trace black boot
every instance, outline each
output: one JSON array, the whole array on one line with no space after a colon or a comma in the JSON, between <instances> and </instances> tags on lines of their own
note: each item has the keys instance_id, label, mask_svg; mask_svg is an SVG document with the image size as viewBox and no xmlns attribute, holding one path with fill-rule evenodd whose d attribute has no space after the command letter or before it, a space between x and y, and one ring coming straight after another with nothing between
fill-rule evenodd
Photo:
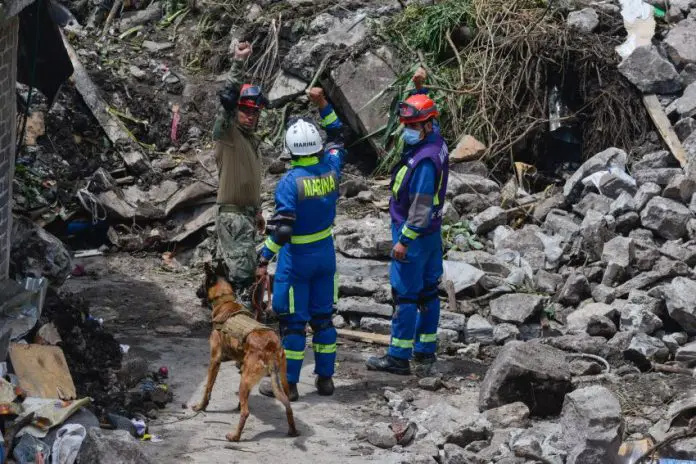
<instances>
[{"instance_id":1,"label":"black boot","mask_svg":"<svg viewBox=\"0 0 696 464\"><path fill-rule=\"evenodd\" d=\"M430 365L434 364L437 360L435 353L419 353L415 352L413 356L414 363L425 365Z\"/></svg>"},{"instance_id":2,"label":"black boot","mask_svg":"<svg viewBox=\"0 0 696 464\"><path fill-rule=\"evenodd\" d=\"M315 380L315 386L319 395L324 396L331 396L334 392L334 384L332 378L330 377L317 376Z\"/></svg>"},{"instance_id":3,"label":"black boot","mask_svg":"<svg viewBox=\"0 0 696 464\"><path fill-rule=\"evenodd\" d=\"M368 370L384 371L401 375L410 375L410 367L408 359L401 359L393 357L389 355L386 355L381 357L373 357L369 358L366 364Z\"/></svg>"},{"instance_id":4,"label":"black boot","mask_svg":"<svg viewBox=\"0 0 696 464\"><path fill-rule=\"evenodd\" d=\"M259 387L259 393L265 396L273 398L275 397L270 380L264 380ZM299 398L299 394L297 389L297 385L293 383L289 383L289 393L288 397L291 402L296 402Z\"/></svg>"}]
</instances>

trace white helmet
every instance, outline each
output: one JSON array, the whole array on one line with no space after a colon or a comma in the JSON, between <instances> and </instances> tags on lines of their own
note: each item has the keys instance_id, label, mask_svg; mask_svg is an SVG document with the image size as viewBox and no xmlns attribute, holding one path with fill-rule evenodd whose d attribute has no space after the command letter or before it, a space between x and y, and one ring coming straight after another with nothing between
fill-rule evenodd
<instances>
[{"instance_id":1,"label":"white helmet","mask_svg":"<svg viewBox=\"0 0 696 464\"><path fill-rule=\"evenodd\" d=\"M318 153L322 150L323 144L321 136L315 124L311 122L302 119L298 119L289 126L286 132L285 143L287 148L293 156L306 156Z\"/></svg>"}]
</instances>

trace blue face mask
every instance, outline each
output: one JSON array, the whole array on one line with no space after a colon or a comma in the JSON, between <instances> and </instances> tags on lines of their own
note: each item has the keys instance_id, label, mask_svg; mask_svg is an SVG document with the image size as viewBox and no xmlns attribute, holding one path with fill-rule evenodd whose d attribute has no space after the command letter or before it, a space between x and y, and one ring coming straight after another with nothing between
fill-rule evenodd
<instances>
[{"instance_id":1,"label":"blue face mask","mask_svg":"<svg viewBox=\"0 0 696 464\"><path fill-rule=\"evenodd\" d=\"M409 128L404 128L401 136L404 142L408 145L415 145L421 141L421 132L417 130Z\"/></svg>"}]
</instances>

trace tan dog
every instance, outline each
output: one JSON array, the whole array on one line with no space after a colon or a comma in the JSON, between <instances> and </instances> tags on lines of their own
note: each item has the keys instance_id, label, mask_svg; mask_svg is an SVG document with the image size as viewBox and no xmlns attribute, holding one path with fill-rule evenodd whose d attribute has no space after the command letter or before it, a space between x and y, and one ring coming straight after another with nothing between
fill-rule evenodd
<instances>
[{"instance_id":1,"label":"tan dog","mask_svg":"<svg viewBox=\"0 0 696 464\"><path fill-rule=\"evenodd\" d=\"M203 400L193 408L196 412L205 410L210 400L212 390L222 362L235 360L240 365L241 375L239 390L239 408L241 412L238 426L234 433L227 434L226 438L231 441L239 441L249 412L248 401L251 390L266 374L270 374L274 395L285 407L289 427L288 436L298 436L290 402L288 398L289 388L287 380L285 355L279 338L273 330L256 322L246 310L236 300L234 290L224 276L224 270L219 265L217 271L206 265L206 285L208 302L212 305L212 314L213 328L210 338L211 357Z\"/></svg>"}]
</instances>

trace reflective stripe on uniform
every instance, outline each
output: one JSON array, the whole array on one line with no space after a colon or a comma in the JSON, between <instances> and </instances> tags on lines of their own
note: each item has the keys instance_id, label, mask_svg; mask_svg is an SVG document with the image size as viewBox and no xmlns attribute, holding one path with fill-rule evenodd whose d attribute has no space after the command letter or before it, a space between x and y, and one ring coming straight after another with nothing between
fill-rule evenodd
<instances>
[{"instance_id":1,"label":"reflective stripe on uniform","mask_svg":"<svg viewBox=\"0 0 696 464\"><path fill-rule=\"evenodd\" d=\"M289 289L289 296L288 294L289 300L289 312L290 314L294 314L295 310L294 293L294 288L291 286Z\"/></svg>"},{"instance_id":2,"label":"reflective stripe on uniform","mask_svg":"<svg viewBox=\"0 0 696 464\"><path fill-rule=\"evenodd\" d=\"M437 335L436 333L433 333L429 334L421 334L419 338L420 342L423 343L429 343L436 342L437 340Z\"/></svg>"},{"instance_id":3,"label":"reflective stripe on uniform","mask_svg":"<svg viewBox=\"0 0 696 464\"><path fill-rule=\"evenodd\" d=\"M392 187L393 196L396 197L398 196L398 193L404 178L408 170L408 166L402 166L397 173L395 177L394 183Z\"/></svg>"},{"instance_id":4,"label":"reflective stripe on uniform","mask_svg":"<svg viewBox=\"0 0 696 464\"><path fill-rule=\"evenodd\" d=\"M332 227L328 228L316 233L307 235L296 235L291 237L291 244L308 244L320 241L327 238L331 236L333 232Z\"/></svg>"},{"instance_id":5,"label":"reflective stripe on uniform","mask_svg":"<svg viewBox=\"0 0 696 464\"><path fill-rule=\"evenodd\" d=\"M319 158L316 156L303 156L291 160L291 166L295 167L296 166L303 166L301 167L311 166L315 165L319 163Z\"/></svg>"},{"instance_id":6,"label":"reflective stripe on uniform","mask_svg":"<svg viewBox=\"0 0 696 464\"><path fill-rule=\"evenodd\" d=\"M404 227L402 231L403 235L410 239L414 239L418 238L420 234L419 233L412 230L407 227Z\"/></svg>"},{"instance_id":7,"label":"reflective stripe on uniform","mask_svg":"<svg viewBox=\"0 0 696 464\"><path fill-rule=\"evenodd\" d=\"M412 339L408 340L404 339L392 338L391 341L391 346L393 346L399 348L409 349L413 347L414 342Z\"/></svg>"},{"instance_id":8,"label":"reflective stripe on uniform","mask_svg":"<svg viewBox=\"0 0 696 464\"><path fill-rule=\"evenodd\" d=\"M264 243L267 248L273 253L276 254L280 251L281 247L281 246L274 242L271 238L272 237L268 237Z\"/></svg>"},{"instance_id":9,"label":"reflective stripe on uniform","mask_svg":"<svg viewBox=\"0 0 696 464\"><path fill-rule=\"evenodd\" d=\"M326 354L331 354L336 353L337 349L337 347L335 343L331 344L324 344L314 343L313 346L313 350L315 353Z\"/></svg>"},{"instance_id":10,"label":"reflective stripe on uniform","mask_svg":"<svg viewBox=\"0 0 696 464\"><path fill-rule=\"evenodd\" d=\"M334 276L334 303L335 305L338 301L339 291L339 278L337 273L335 273Z\"/></svg>"},{"instance_id":11,"label":"reflective stripe on uniform","mask_svg":"<svg viewBox=\"0 0 696 464\"><path fill-rule=\"evenodd\" d=\"M300 360L300 361L304 359L304 351L295 351L286 349L284 350L285 354L285 355L288 360Z\"/></svg>"},{"instance_id":12,"label":"reflective stripe on uniform","mask_svg":"<svg viewBox=\"0 0 696 464\"><path fill-rule=\"evenodd\" d=\"M441 174L437 189L435 193L435 195L433 203L434 206L439 206L440 202L439 195L439 193L441 190L444 177L444 174Z\"/></svg>"},{"instance_id":13,"label":"reflective stripe on uniform","mask_svg":"<svg viewBox=\"0 0 696 464\"><path fill-rule=\"evenodd\" d=\"M326 127L335 122L339 119L338 118L334 110L332 112L322 119L322 126Z\"/></svg>"}]
</instances>

